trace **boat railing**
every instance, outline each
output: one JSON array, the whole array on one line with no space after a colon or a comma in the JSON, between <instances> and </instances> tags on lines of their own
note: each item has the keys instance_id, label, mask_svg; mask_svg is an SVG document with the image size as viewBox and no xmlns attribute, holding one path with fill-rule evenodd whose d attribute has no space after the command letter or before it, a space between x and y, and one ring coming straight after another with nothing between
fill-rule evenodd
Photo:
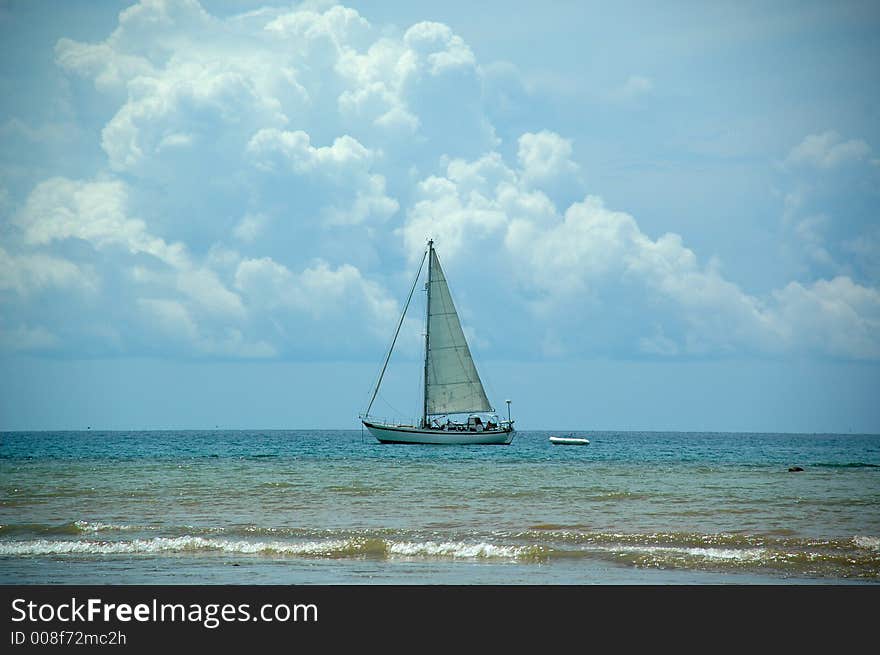
<instances>
[{"instance_id":1,"label":"boat railing","mask_svg":"<svg viewBox=\"0 0 880 655\"><path fill-rule=\"evenodd\" d=\"M396 417L393 418L370 415L360 415L361 420L366 420L373 423L390 426L418 426L421 419L412 419Z\"/></svg>"},{"instance_id":2,"label":"boat railing","mask_svg":"<svg viewBox=\"0 0 880 655\"><path fill-rule=\"evenodd\" d=\"M421 417L415 418L404 418L396 417L392 418L361 414L359 418L374 424L395 427L421 427ZM468 431L469 426L467 422L451 421L448 423L441 423L434 429L439 429L450 428L457 431ZM513 428L514 420L501 420L496 423L498 428L511 430Z\"/></svg>"}]
</instances>

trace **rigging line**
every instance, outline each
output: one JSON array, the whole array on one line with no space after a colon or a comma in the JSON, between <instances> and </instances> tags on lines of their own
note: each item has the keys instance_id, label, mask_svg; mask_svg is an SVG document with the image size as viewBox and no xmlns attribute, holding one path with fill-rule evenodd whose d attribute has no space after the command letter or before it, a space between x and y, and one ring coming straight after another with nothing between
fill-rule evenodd
<instances>
[{"instance_id":1,"label":"rigging line","mask_svg":"<svg viewBox=\"0 0 880 655\"><path fill-rule=\"evenodd\" d=\"M378 398L383 402L394 412L400 417L406 416L406 413L401 411L389 402L384 396L380 394Z\"/></svg>"},{"instance_id":2,"label":"rigging line","mask_svg":"<svg viewBox=\"0 0 880 655\"><path fill-rule=\"evenodd\" d=\"M420 277L421 272L427 253L427 249L420 263L419 268L396 329L391 345L389 349L370 401L364 415L368 415L377 394L383 378L400 330L414 291Z\"/></svg>"}]
</instances>

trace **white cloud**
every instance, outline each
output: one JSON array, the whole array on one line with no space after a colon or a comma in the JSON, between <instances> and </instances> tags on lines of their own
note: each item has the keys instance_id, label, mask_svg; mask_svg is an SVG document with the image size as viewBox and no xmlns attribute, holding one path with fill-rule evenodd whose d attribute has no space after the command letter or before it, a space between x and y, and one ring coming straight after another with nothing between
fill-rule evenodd
<instances>
[{"instance_id":1,"label":"white cloud","mask_svg":"<svg viewBox=\"0 0 880 655\"><path fill-rule=\"evenodd\" d=\"M227 326L208 334L204 333L185 305L176 300L156 298L143 298L136 301L145 321L150 329L173 342L181 344L185 350L191 350L201 354L226 356L240 358L270 358L277 355L277 351L271 344L262 340L254 342L248 342L239 329Z\"/></svg>"},{"instance_id":2,"label":"white cloud","mask_svg":"<svg viewBox=\"0 0 880 655\"><path fill-rule=\"evenodd\" d=\"M190 266L178 272L176 279L176 286L178 290L198 304L202 310L212 314L239 318L244 316L244 308L238 295L227 289L214 271L202 266Z\"/></svg>"},{"instance_id":3,"label":"white cloud","mask_svg":"<svg viewBox=\"0 0 880 655\"><path fill-rule=\"evenodd\" d=\"M283 39L295 47L302 47L314 50L325 49L324 58L336 59L344 50L366 46L372 33L371 24L355 10L337 5L331 7L323 13L305 8L283 14L266 24L264 30Z\"/></svg>"},{"instance_id":4,"label":"white cloud","mask_svg":"<svg viewBox=\"0 0 880 655\"><path fill-rule=\"evenodd\" d=\"M432 236L445 259L479 292L489 291L487 280L503 280L499 303L521 320L513 349L541 349L554 356L596 348L674 356L705 353L814 351L841 357L878 358L877 291L835 269L830 280L812 278L760 296L748 292L721 274L719 266L701 261L678 234L647 235L632 215L609 208L583 181L574 156L575 142L530 120L513 122L537 128L502 144L489 117L514 115L516 102L532 102L513 66L480 66L470 46L446 24L422 21L408 27L374 27L354 9L311 2L291 8L265 8L221 19L210 16L195 0L144 0L122 12L113 34L95 44L59 39L54 54L61 69L93 81L107 118L100 135L107 166L91 180L52 177L37 184L11 218L12 241L0 250L0 287L18 310L40 291L61 288L89 289L109 323L79 328L113 336L120 348L251 357L357 351L367 337L385 343L399 308L378 280L399 263L398 235L408 256L417 256ZM808 207L804 189L787 197L786 228L816 263L831 266L836 255L828 241L837 217ZM835 168L847 162L871 159L867 143L828 132L807 136L786 158L787 167ZM34 303L16 329L22 343L55 347L69 335L40 333L46 314ZM634 74L604 98L627 103L653 91L653 80ZM870 259L872 240L849 239L849 247ZM497 347L497 336L482 333L473 340L480 347ZM4 130L36 135L24 122L7 121ZM460 309L466 313L480 302L467 296Z\"/></svg>"},{"instance_id":5,"label":"white cloud","mask_svg":"<svg viewBox=\"0 0 880 655\"><path fill-rule=\"evenodd\" d=\"M270 311L287 309L309 315L312 319L321 320L329 317L360 316L376 328L386 328L398 313L397 305L379 285L364 278L358 269L348 264L333 268L326 262L320 261L296 274L270 258L265 257L258 259L246 259L240 263L235 275L235 285L252 304Z\"/></svg>"},{"instance_id":6,"label":"white cloud","mask_svg":"<svg viewBox=\"0 0 880 655\"><path fill-rule=\"evenodd\" d=\"M773 294L778 304L772 311L773 317L785 332L791 345L835 356L858 359L880 359L880 291L859 285L845 275L829 280L819 280L809 285L793 282Z\"/></svg>"},{"instance_id":7,"label":"white cloud","mask_svg":"<svg viewBox=\"0 0 880 655\"><path fill-rule=\"evenodd\" d=\"M38 185L30 195L23 209L13 219L23 232L25 244L44 245L73 238L88 242L100 251L117 248L132 255L148 254L169 268L157 271L157 277L166 276L169 284L210 313L242 317L243 309L239 298L224 287L214 272L194 262L182 242L169 242L148 232L145 221L128 216L129 192L124 183L117 181L84 182L60 178L54 178Z\"/></svg>"},{"instance_id":8,"label":"white cloud","mask_svg":"<svg viewBox=\"0 0 880 655\"><path fill-rule=\"evenodd\" d=\"M175 267L184 266L186 261L183 244L170 244L148 233L143 220L128 217L128 192L125 183L116 180L87 182L55 177L38 184L29 196L24 207L14 218L14 222L23 230L25 242L32 245L47 245L54 241L75 238L90 242L99 248L120 245L133 253L147 253Z\"/></svg>"},{"instance_id":9,"label":"white cloud","mask_svg":"<svg viewBox=\"0 0 880 655\"><path fill-rule=\"evenodd\" d=\"M210 30L218 28L218 22L205 11L197 0L142 0L120 12L117 27L105 41L97 44L83 43L66 38L59 39L55 49L56 60L62 68L93 79L97 89L107 92L121 92L131 80L154 75L173 55L188 43L201 40Z\"/></svg>"},{"instance_id":10,"label":"white cloud","mask_svg":"<svg viewBox=\"0 0 880 655\"><path fill-rule=\"evenodd\" d=\"M377 156L353 138L347 135L336 138L331 146L315 147L311 145L309 135L302 131L289 132L272 129L263 129L253 136L246 149L257 167L274 172L288 171L296 175L315 178L321 184L329 184L330 188L326 190L313 186L313 192L325 199L326 204L321 211L330 225L358 224L373 218L384 221L399 209L398 201L386 195L385 176L371 172L372 163ZM348 200L344 205L339 200Z\"/></svg>"},{"instance_id":11,"label":"white cloud","mask_svg":"<svg viewBox=\"0 0 880 655\"><path fill-rule=\"evenodd\" d=\"M198 327L185 306L178 301L167 299L141 298L137 302L144 314L147 322L162 332L174 339L183 339L189 343L198 339Z\"/></svg>"},{"instance_id":12,"label":"white cloud","mask_svg":"<svg viewBox=\"0 0 880 655\"><path fill-rule=\"evenodd\" d=\"M611 90L607 95L608 99L617 102L629 102L646 95L652 92L654 87L652 81L648 78L638 75L630 75L623 84Z\"/></svg>"},{"instance_id":13,"label":"white cloud","mask_svg":"<svg viewBox=\"0 0 880 655\"><path fill-rule=\"evenodd\" d=\"M825 240L823 234L829 222L829 218L821 213L804 218L798 221L794 228L794 233L802 243L805 253L813 262L824 265L834 264L832 258L825 246Z\"/></svg>"},{"instance_id":14,"label":"white cloud","mask_svg":"<svg viewBox=\"0 0 880 655\"><path fill-rule=\"evenodd\" d=\"M233 234L239 240L249 243L254 241L263 231L270 219L265 214L259 213L253 214L249 213L244 216L235 227Z\"/></svg>"},{"instance_id":15,"label":"white cloud","mask_svg":"<svg viewBox=\"0 0 880 655\"><path fill-rule=\"evenodd\" d=\"M864 276L874 284L880 284L880 226L876 226L852 238L845 239L841 245L842 250L859 270L863 271Z\"/></svg>"},{"instance_id":16,"label":"white cloud","mask_svg":"<svg viewBox=\"0 0 880 655\"><path fill-rule=\"evenodd\" d=\"M231 125L234 134L241 132L241 125L284 125L287 121L279 99L259 87L259 78L255 81L252 69L246 65L241 67L225 61L174 61L156 77L140 76L128 83L128 99L102 131L102 146L108 156L111 167L117 170L142 172L142 166L165 151L189 147L200 140L206 148L215 147L217 135L227 134Z\"/></svg>"},{"instance_id":17,"label":"white cloud","mask_svg":"<svg viewBox=\"0 0 880 655\"><path fill-rule=\"evenodd\" d=\"M354 139L347 135L336 138L332 146L316 147L311 146L309 135L302 131L288 132L275 129L262 129L251 138L247 146L248 153L252 155L259 166L272 170L279 166L289 167L294 173L303 174L317 171L324 175L337 178L353 169L360 170L367 169L374 154Z\"/></svg>"},{"instance_id":18,"label":"white cloud","mask_svg":"<svg viewBox=\"0 0 880 655\"><path fill-rule=\"evenodd\" d=\"M523 134L519 139L518 160L524 177L528 182L538 185L574 173L577 169L576 164L571 160L572 152L572 145L570 140L564 139L557 134L545 130L535 134L531 133Z\"/></svg>"},{"instance_id":19,"label":"white cloud","mask_svg":"<svg viewBox=\"0 0 880 655\"><path fill-rule=\"evenodd\" d=\"M870 221L859 220L861 196L866 190L876 186L876 173L869 164L870 147L861 139L843 140L835 131L808 136L788 154L779 170L786 174L784 181L790 186L783 198L781 226L785 240L783 250L794 266L799 278L847 276L864 283L877 281L877 257L865 250L852 249L853 244L870 242Z\"/></svg>"},{"instance_id":20,"label":"white cloud","mask_svg":"<svg viewBox=\"0 0 880 655\"><path fill-rule=\"evenodd\" d=\"M639 339L638 345L640 351L647 354L668 357L676 356L681 353L679 347L674 340L667 338L662 330L662 326L657 325L654 335L647 337L643 337Z\"/></svg>"},{"instance_id":21,"label":"white cloud","mask_svg":"<svg viewBox=\"0 0 880 655\"><path fill-rule=\"evenodd\" d=\"M563 175L576 169L562 154L569 145L551 132L538 135L526 134L520 140L520 169L509 168L499 153L493 152L471 162L456 158L448 163L445 177L431 176L419 182L415 204L409 210L402 232L408 253L417 253L430 236L443 243L445 257L455 257L470 244L474 245L486 239L501 238L507 233L508 225L525 218L536 225L545 225L556 212L555 206L541 191L529 188L534 180L551 177L553 171Z\"/></svg>"},{"instance_id":22,"label":"white cloud","mask_svg":"<svg viewBox=\"0 0 880 655\"><path fill-rule=\"evenodd\" d=\"M527 173L538 169L548 177L568 174L567 167L544 164L549 161L568 162L567 151L552 137L544 142L556 145L561 157L531 157L533 150L520 148L519 169L509 168L496 152L473 162L456 160L448 165L446 177L431 176L420 183L418 197L408 211L402 234L410 252L420 250L427 235L434 237L445 258L466 263L473 259L495 279L512 279L518 285L536 319L558 327L543 341L547 352L564 352L564 341L558 334L584 320L591 330L612 339L632 338L631 347L657 355L757 352L777 354L802 351L819 352L850 358L877 359L880 339L878 292L843 277L802 285L795 282L763 299L749 294L722 276L715 260L704 266L676 233L651 239L629 214L608 209L600 198L588 195L560 213L549 198L531 186ZM631 315L654 318L652 334L632 322ZM801 230L820 230L821 220ZM569 346L585 335L574 334Z\"/></svg>"},{"instance_id":23,"label":"white cloud","mask_svg":"<svg viewBox=\"0 0 880 655\"><path fill-rule=\"evenodd\" d=\"M866 142L860 139L852 139L844 141L838 133L833 131L827 131L823 133L807 135L804 140L790 151L785 161L790 165L808 165L823 169L830 169L851 161L858 161L866 159L872 150Z\"/></svg>"},{"instance_id":24,"label":"white cloud","mask_svg":"<svg viewBox=\"0 0 880 655\"><path fill-rule=\"evenodd\" d=\"M497 138L482 106L482 73L469 46L444 23L422 22L409 27L401 38L391 35L382 36L365 49L348 48L341 53L335 67L344 85L338 99L338 108L343 119L359 138L366 134L380 135L390 146L412 154L426 147L438 154L452 150L476 155L497 143Z\"/></svg>"},{"instance_id":25,"label":"white cloud","mask_svg":"<svg viewBox=\"0 0 880 655\"><path fill-rule=\"evenodd\" d=\"M61 258L41 253L12 254L0 246L0 290L6 289L14 291L20 296L25 297L45 289L73 289L93 293L97 291L99 282L93 272L86 272L72 262Z\"/></svg>"},{"instance_id":26,"label":"white cloud","mask_svg":"<svg viewBox=\"0 0 880 655\"><path fill-rule=\"evenodd\" d=\"M155 70L149 61L144 57L121 54L116 52L113 47L106 43L98 44L90 44L80 43L63 37L57 43L55 49L56 60L61 67L72 72L94 79L96 88L106 92L116 91L121 92L128 81L138 76L153 74Z\"/></svg>"},{"instance_id":27,"label":"white cloud","mask_svg":"<svg viewBox=\"0 0 880 655\"><path fill-rule=\"evenodd\" d=\"M421 121L409 105L408 91L419 70L419 56L399 39L384 37L376 41L363 53L350 49L342 53L335 67L344 84L337 101L339 112L346 124L352 128L363 130L362 124L377 129L384 138L394 138L411 137L419 132Z\"/></svg>"},{"instance_id":28,"label":"white cloud","mask_svg":"<svg viewBox=\"0 0 880 655\"><path fill-rule=\"evenodd\" d=\"M406 31L403 40L407 46L425 58L431 75L438 75L449 69L460 68L471 68L475 66L476 62L472 52L465 42L446 25L441 23L425 21L415 24Z\"/></svg>"}]
</instances>

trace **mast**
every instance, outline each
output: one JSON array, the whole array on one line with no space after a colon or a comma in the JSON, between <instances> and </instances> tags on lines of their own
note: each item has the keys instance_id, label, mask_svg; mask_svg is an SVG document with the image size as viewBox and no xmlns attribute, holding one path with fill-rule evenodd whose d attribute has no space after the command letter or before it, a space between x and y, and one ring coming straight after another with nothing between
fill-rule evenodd
<instances>
[{"instance_id":1,"label":"mast","mask_svg":"<svg viewBox=\"0 0 880 655\"><path fill-rule=\"evenodd\" d=\"M433 240L429 239L428 244L428 249L426 254L428 261L426 289L425 341L424 379L423 398L423 404L422 427L428 427L428 376L430 337L430 314L432 270L433 248Z\"/></svg>"}]
</instances>

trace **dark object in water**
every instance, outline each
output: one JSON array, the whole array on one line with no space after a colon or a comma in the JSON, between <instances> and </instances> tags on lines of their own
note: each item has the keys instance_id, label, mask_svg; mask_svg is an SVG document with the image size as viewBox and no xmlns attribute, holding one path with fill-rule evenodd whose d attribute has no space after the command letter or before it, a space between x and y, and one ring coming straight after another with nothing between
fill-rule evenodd
<instances>
[{"instance_id":1,"label":"dark object in water","mask_svg":"<svg viewBox=\"0 0 880 655\"><path fill-rule=\"evenodd\" d=\"M789 467L788 471L791 472L800 472L805 470L801 467L799 466L791 466L793 467Z\"/></svg>"}]
</instances>

